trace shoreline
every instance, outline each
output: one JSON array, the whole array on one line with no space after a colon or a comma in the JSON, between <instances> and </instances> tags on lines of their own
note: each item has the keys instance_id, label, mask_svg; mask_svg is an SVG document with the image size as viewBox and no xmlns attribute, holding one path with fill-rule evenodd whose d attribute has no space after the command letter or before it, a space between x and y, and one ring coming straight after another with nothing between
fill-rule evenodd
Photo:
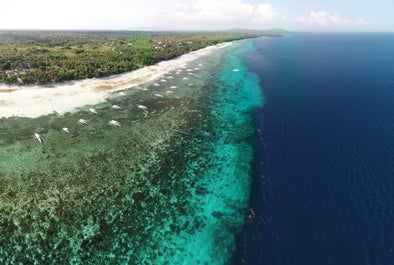
<instances>
[{"instance_id":1,"label":"shoreline","mask_svg":"<svg viewBox=\"0 0 394 265\"><path fill-rule=\"evenodd\" d=\"M15 116L22 117L34 118L56 112L63 113L72 111L79 107L101 103L115 92L133 88L136 89L140 86L143 86L178 68L182 68L199 57L207 55L215 50L220 49L232 44L234 42L226 42L215 45L206 47L199 50L184 54L172 60L164 61L129 72L124 73L107 77L69 81L62 83L47 85L29 85L25 86L9 85L0 85L0 117L6 118Z\"/></svg>"}]
</instances>

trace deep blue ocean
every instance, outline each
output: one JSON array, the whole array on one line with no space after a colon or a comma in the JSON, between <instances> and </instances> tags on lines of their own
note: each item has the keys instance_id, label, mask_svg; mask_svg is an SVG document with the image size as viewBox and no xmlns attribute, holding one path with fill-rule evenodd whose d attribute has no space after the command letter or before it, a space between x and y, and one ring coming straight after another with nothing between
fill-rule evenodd
<instances>
[{"instance_id":1,"label":"deep blue ocean","mask_svg":"<svg viewBox=\"0 0 394 265\"><path fill-rule=\"evenodd\" d=\"M374 264L385 265L394 264L394 34L311 34L272 38L255 39L254 44L256 50L245 54L244 58L250 71L259 76L266 104L254 115L259 131L258 139L254 141L256 162L250 205L256 213L256 219L247 222L242 232L237 239L237 252L234 258L234 264L296 265L334 264L361 265Z\"/></svg>"}]
</instances>

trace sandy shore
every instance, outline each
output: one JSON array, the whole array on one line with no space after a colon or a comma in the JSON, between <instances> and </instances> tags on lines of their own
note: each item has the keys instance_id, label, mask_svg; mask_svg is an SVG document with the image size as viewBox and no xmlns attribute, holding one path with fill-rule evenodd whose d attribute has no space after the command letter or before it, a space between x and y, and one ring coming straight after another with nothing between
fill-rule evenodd
<instances>
[{"instance_id":1,"label":"sandy shore","mask_svg":"<svg viewBox=\"0 0 394 265\"><path fill-rule=\"evenodd\" d=\"M200 50L183 55L173 60L165 61L130 72L105 78L93 79L88 79L61 83L49 86L0 86L0 117L9 117L13 116L30 117L32 118L56 112L69 112L86 105L92 105L102 102L113 93L117 91L144 86L145 85L176 69L184 67L190 62L201 56L207 55L211 52L229 45L229 43L221 44L207 47Z\"/></svg>"}]
</instances>

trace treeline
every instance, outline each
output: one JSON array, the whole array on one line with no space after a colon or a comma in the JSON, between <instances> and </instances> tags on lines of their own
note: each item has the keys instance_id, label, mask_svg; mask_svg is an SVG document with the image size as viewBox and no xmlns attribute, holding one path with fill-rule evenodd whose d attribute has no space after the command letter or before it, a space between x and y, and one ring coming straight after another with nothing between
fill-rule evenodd
<instances>
[{"instance_id":1,"label":"treeline","mask_svg":"<svg viewBox=\"0 0 394 265\"><path fill-rule=\"evenodd\" d=\"M178 32L174 33L164 32L155 32L150 34L152 40L154 61L157 62L162 60L166 60L174 58L186 53L200 49L210 45L213 45L224 42L262 36L273 36L272 34L260 33L242 33L220 32L192 32L184 33Z\"/></svg>"},{"instance_id":2,"label":"treeline","mask_svg":"<svg viewBox=\"0 0 394 265\"><path fill-rule=\"evenodd\" d=\"M137 69L164 60L170 59L191 51L222 42L251 37L266 36L268 33L245 33L223 32L195 33L165 32L81 32L17 31L5 31L0 33L0 83L11 84L15 83L24 84L38 84L107 76ZM267 35L276 35L271 33Z\"/></svg>"}]
</instances>

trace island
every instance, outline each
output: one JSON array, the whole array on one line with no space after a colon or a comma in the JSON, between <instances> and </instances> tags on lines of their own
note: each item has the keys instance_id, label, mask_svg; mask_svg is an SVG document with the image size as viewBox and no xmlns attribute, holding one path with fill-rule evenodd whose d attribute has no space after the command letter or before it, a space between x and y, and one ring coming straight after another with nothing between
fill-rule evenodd
<instances>
[{"instance_id":1,"label":"island","mask_svg":"<svg viewBox=\"0 0 394 265\"><path fill-rule=\"evenodd\" d=\"M0 31L0 84L26 85L31 84L39 85L74 80L103 77L135 70L165 60L172 59L186 53L223 42L266 36L278 36L284 33L279 30L253 31L246 30L231 30L220 32L151 32L129 31L77 31Z\"/></svg>"}]
</instances>

